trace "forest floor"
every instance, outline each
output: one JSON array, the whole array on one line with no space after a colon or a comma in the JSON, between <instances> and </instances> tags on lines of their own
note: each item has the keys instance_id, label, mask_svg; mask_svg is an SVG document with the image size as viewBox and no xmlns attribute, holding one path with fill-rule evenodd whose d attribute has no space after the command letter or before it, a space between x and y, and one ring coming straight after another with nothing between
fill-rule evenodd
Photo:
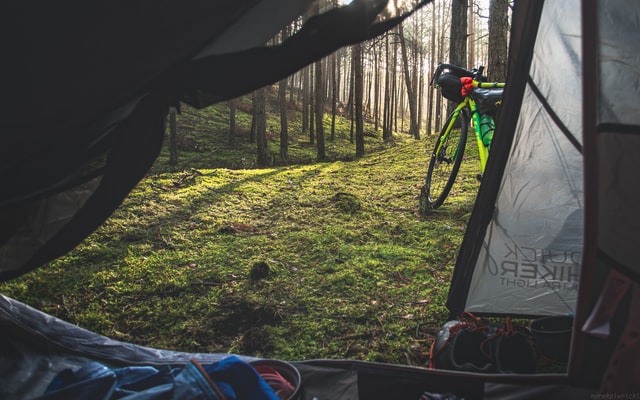
<instances>
[{"instance_id":1,"label":"forest floor","mask_svg":"<svg viewBox=\"0 0 640 400\"><path fill-rule=\"evenodd\" d=\"M455 261L477 193L476 161L466 161L449 198L440 209L425 216L418 212L418 198L434 136L419 140L397 133L393 144L382 143L380 132L367 125L366 156L355 159L355 146L349 142L349 121L339 120L335 141L326 140L330 162L315 163L315 151L304 135L292 134L289 164L257 169L253 163L255 145L246 142L250 115L238 112L239 135L232 147L226 143L226 117L224 106L201 110L184 109L178 117L179 165L169 166L166 148L150 172L106 223L69 254L30 274L0 286L2 293L75 324L113 338L152 347L194 352L222 352L291 360L322 358L344 358L424 366L435 335L448 316L445 303ZM278 154L277 117L267 123L272 136L270 151ZM299 121L293 119L289 125L292 132L300 132Z\"/></svg>"}]
</instances>

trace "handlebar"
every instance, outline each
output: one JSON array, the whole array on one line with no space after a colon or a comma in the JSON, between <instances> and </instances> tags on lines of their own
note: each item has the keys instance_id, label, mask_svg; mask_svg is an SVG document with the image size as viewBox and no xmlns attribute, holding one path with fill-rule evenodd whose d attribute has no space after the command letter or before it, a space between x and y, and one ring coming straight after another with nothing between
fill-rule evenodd
<instances>
[{"instance_id":1,"label":"handlebar","mask_svg":"<svg viewBox=\"0 0 640 400\"><path fill-rule=\"evenodd\" d=\"M440 76L443 72L450 72L459 77L471 77L475 80L482 81L487 81L487 77L482 75L484 70L484 66L480 66L477 68L475 68L470 71L461 67L452 64L442 63L438 65L430 83L430 85L437 81Z\"/></svg>"}]
</instances>

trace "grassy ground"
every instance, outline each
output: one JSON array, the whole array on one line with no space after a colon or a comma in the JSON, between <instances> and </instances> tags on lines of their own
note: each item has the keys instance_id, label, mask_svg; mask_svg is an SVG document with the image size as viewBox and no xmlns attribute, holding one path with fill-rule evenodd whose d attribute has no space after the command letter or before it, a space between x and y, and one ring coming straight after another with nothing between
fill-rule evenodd
<instances>
[{"instance_id":1,"label":"grassy ground","mask_svg":"<svg viewBox=\"0 0 640 400\"><path fill-rule=\"evenodd\" d=\"M169 166L164 151L148 178L142 181L112 217L73 252L30 274L0 286L0 292L66 320L105 335L143 345L194 352L226 352L293 360L320 358L347 358L416 365L424 365L431 341L446 317L445 302L451 274L477 189L475 162L466 161L451 196L440 210L424 217L418 213L418 193L423 180L432 137L418 141L399 134L393 144L385 144L368 126L367 155L359 160L352 157L354 146L348 142L348 123L341 121L336 141L327 144L331 162L314 163L315 154L304 135L293 135L291 149L293 164L257 169L253 167L253 146L240 136L233 147L225 145L225 106L202 111L184 110L179 119L181 152L179 166ZM248 130L249 117L240 112L241 129ZM279 152L276 138L270 144L273 154ZM277 133L275 118L267 123ZM291 122L292 132L297 128L295 119Z\"/></svg>"}]
</instances>

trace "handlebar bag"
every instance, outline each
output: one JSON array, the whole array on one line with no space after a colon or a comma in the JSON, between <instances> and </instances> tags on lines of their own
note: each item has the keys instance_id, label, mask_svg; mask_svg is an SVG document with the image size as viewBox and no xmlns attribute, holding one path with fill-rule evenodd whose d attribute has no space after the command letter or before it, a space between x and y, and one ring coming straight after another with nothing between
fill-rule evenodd
<instances>
[{"instance_id":1,"label":"handlebar bag","mask_svg":"<svg viewBox=\"0 0 640 400\"><path fill-rule=\"evenodd\" d=\"M452 73L447 72L440 75L437 80L437 85L441 88L441 92L444 97L449 100L458 103L462 102L464 98L461 93L462 88L462 84L459 77Z\"/></svg>"}]
</instances>

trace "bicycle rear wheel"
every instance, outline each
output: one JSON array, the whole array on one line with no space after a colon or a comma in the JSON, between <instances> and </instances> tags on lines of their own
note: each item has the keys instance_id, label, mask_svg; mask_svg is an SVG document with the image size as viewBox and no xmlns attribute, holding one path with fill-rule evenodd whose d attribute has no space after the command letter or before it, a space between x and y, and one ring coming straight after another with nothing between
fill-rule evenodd
<instances>
[{"instance_id":1,"label":"bicycle rear wheel","mask_svg":"<svg viewBox=\"0 0 640 400\"><path fill-rule=\"evenodd\" d=\"M431 209L436 209L442 205L449 193L453 185L459 170L463 157L468 131L468 116L466 110L462 110L457 114L454 112L449 116L442 129L434 147L429 164L425 184L421 192L420 199L420 212L425 213ZM448 128L452 120L454 120L450 130Z\"/></svg>"}]
</instances>

